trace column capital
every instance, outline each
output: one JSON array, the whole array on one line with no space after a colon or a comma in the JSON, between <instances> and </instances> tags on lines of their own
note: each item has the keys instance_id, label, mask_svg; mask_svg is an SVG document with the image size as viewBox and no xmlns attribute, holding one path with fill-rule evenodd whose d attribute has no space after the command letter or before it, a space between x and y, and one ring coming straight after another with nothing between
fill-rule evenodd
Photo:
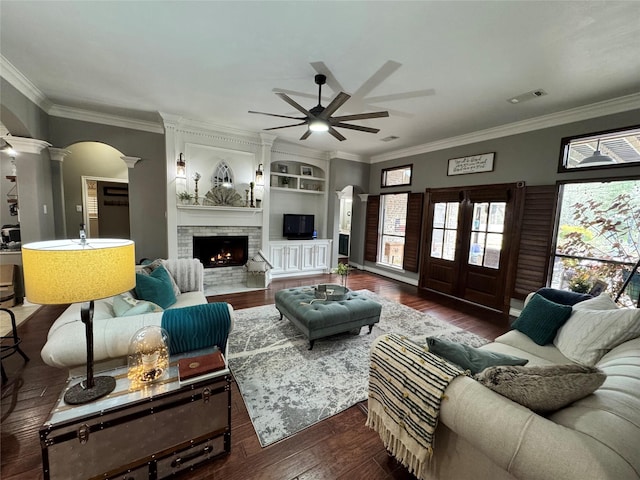
<instances>
[{"instance_id":1,"label":"column capital","mask_svg":"<svg viewBox=\"0 0 640 480\"><path fill-rule=\"evenodd\" d=\"M50 158L53 161L57 161L62 163L65 157L71 153L71 151L65 149L52 147L49 147L48 150L49 150Z\"/></svg>"},{"instance_id":2,"label":"column capital","mask_svg":"<svg viewBox=\"0 0 640 480\"><path fill-rule=\"evenodd\" d=\"M364 193L362 194L357 194L361 201L366 203L368 200L368 198L369 194Z\"/></svg>"},{"instance_id":3,"label":"column capital","mask_svg":"<svg viewBox=\"0 0 640 480\"><path fill-rule=\"evenodd\" d=\"M52 145L45 141L37 139L21 137L11 136L7 136L3 137L18 153L22 153L39 154L45 147L49 147Z\"/></svg>"},{"instance_id":4,"label":"column capital","mask_svg":"<svg viewBox=\"0 0 640 480\"><path fill-rule=\"evenodd\" d=\"M277 137L276 135L260 132L262 133L259 133L261 140L261 145L263 146L267 146L271 147Z\"/></svg>"},{"instance_id":5,"label":"column capital","mask_svg":"<svg viewBox=\"0 0 640 480\"><path fill-rule=\"evenodd\" d=\"M120 157L126 164L129 169L134 168L136 164L141 158L141 157L124 156L124 155Z\"/></svg>"}]
</instances>

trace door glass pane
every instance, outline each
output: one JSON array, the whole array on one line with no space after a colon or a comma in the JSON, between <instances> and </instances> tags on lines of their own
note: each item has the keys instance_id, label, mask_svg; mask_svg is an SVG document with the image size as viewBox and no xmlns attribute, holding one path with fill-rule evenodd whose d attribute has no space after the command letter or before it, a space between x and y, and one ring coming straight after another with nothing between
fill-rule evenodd
<instances>
[{"instance_id":1,"label":"door glass pane","mask_svg":"<svg viewBox=\"0 0 640 480\"><path fill-rule=\"evenodd\" d=\"M458 220L459 204L457 203L447 203L446 228L449 229L457 229Z\"/></svg>"},{"instance_id":2,"label":"door glass pane","mask_svg":"<svg viewBox=\"0 0 640 480\"><path fill-rule=\"evenodd\" d=\"M438 203L434 205L434 211L433 228L444 228L445 224L445 218L447 206L446 203Z\"/></svg>"},{"instance_id":3,"label":"door glass pane","mask_svg":"<svg viewBox=\"0 0 640 480\"><path fill-rule=\"evenodd\" d=\"M445 230L443 252L442 259L453 261L455 258L457 230Z\"/></svg>"},{"instance_id":4,"label":"door glass pane","mask_svg":"<svg viewBox=\"0 0 640 480\"><path fill-rule=\"evenodd\" d=\"M483 262L485 246L485 238L486 234L482 232L472 232L470 245L469 258L468 263L472 265L482 266Z\"/></svg>"},{"instance_id":5,"label":"door glass pane","mask_svg":"<svg viewBox=\"0 0 640 480\"><path fill-rule=\"evenodd\" d=\"M499 268L500 258L500 252L501 254L503 236L502 234L490 233L486 237L486 244L484 264L485 267L497 269Z\"/></svg>"},{"instance_id":6,"label":"door glass pane","mask_svg":"<svg viewBox=\"0 0 640 480\"><path fill-rule=\"evenodd\" d=\"M439 203L434 204L434 213L431 250L431 257L436 258L441 258L447 260L454 260L456 244L458 223L459 203L455 202Z\"/></svg>"},{"instance_id":7,"label":"door glass pane","mask_svg":"<svg viewBox=\"0 0 640 480\"><path fill-rule=\"evenodd\" d=\"M434 229L432 235L431 253L431 257L438 258L442 258L443 243L444 237L444 229Z\"/></svg>"},{"instance_id":8,"label":"door glass pane","mask_svg":"<svg viewBox=\"0 0 640 480\"><path fill-rule=\"evenodd\" d=\"M475 203L474 206L473 221L472 230L477 231L486 231L487 227L487 220L489 203Z\"/></svg>"},{"instance_id":9,"label":"door glass pane","mask_svg":"<svg viewBox=\"0 0 640 480\"><path fill-rule=\"evenodd\" d=\"M490 209L488 231L495 232L504 232L504 227L506 202L492 202L490 205Z\"/></svg>"}]
</instances>

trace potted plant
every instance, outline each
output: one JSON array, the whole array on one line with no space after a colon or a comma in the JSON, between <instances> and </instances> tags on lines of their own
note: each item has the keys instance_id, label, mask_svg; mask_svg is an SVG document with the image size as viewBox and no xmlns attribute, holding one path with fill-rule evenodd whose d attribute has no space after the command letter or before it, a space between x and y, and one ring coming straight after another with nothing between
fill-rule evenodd
<instances>
[{"instance_id":1,"label":"potted plant","mask_svg":"<svg viewBox=\"0 0 640 480\"><path fill-rule=\"evenodd\" d=\"M348 264L340 263L339 263L335 269L334 268L333 273L336 273L341 276L341 285L345 288L347 288L347 278L349 273L352 268Z\"/></svg>"},{"instance_id":2,"label":"potted plant","mask_svg":"<svg viewBox=\"0 0 640 480\"><path fill-rule=\"evenodd\" d=\"M182 204L186 205L190 204L191 200L194 196L185 191L182 191L177 194L178 199L180 200Z\"/></svg>"}]
</instances>

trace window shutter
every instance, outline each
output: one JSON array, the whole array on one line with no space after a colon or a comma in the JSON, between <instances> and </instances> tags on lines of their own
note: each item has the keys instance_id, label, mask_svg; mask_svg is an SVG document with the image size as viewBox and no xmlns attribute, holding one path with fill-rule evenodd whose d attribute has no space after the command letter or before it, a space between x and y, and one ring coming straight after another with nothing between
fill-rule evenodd
<instances>
[{"instance_id":1,"label":"window shutter","mask_svg":"<svg viewBox=\"0 0 640 480\"><path fill-rule=\"evenodd\" d=\"M423 197L423 193L410 193L408 198L405 237L403 267L406 271L417 272L419 265L419 260L420 242L422 227Z\"/></svg>"},{"instance_id":2,"label":"window shutter","mask_svg":"<svg viewBox=\"0 0 640 480\"><path fill-rule=\"evenodd\" d=\"M374 196L370 195L368 198L366 210L366 223L364 261L377 262L377 251L378 237L379 219L380 199L379 195Z\"/></svg>"},{"instance_id":3,"label":"window shutter","mask_svg":"<svg viewBox=\"0 0 640 480\"><path fill-rule=\"evenodd\" d=\"M521 222L520 241L514 290L512 297L523 300L531 292L546 286L548 273L556 210L557 188L554 184L549 186L526 186L524 208Z\"/></svg>"}]
</instances>

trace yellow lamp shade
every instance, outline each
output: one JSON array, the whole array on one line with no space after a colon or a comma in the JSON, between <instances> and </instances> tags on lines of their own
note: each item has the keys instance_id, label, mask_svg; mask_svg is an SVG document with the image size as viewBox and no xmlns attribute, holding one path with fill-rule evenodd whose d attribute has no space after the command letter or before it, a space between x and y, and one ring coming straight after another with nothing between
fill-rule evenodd
<instances>
[{"instance_id":1,"label":"yellow lamp shade","mask_svg":"<svg viewBox=\"0 0 640 480\"><path fill-rule=\"evenodd\" d=\"M22 257L26 297L29 302L40 304L66 304L101 299L119 294L135 287L135 261L134 242L129 240L111 239L89 239L84 242L80 240L60 240L37 242L22 245Z\"/></svg>"}]
</instances>

